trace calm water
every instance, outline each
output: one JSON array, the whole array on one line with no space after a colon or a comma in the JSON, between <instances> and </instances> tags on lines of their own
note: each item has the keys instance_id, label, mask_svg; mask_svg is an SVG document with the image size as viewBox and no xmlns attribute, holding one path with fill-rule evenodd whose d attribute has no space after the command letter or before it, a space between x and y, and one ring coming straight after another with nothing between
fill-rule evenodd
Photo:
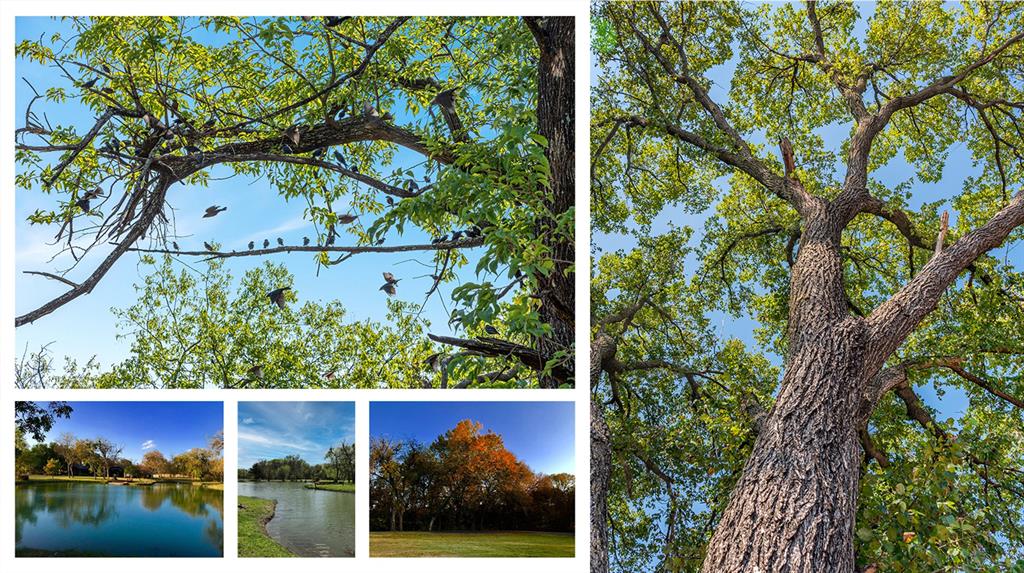
<instances>
[{"instance_id":1,"label":"calm water","mask_svg":"<svg viewBox=\"0 0 1024 573\"><path fill-rule=\"evenodd\" d=\"M267 525L267 532L282 545L301 556L312 557L345 557L354 555L354 531L355 509L353 493L306 489L302 483L286 482L238 482L238 495L277 500L275 515Z\"/></svg>"},{"instance_id":2,"label":"calm water","mask_svg":"<svg viewBox=\"0 0 1024 573\"><path fill-rule=\"evenodd\" d=\"M223 492L184 484L156 484L149 486L110 485L81 483L16 485L16 554L30 554L39 551L104 556L178 556L219 557L223 555Z\"/></svg>"}]
</instances>

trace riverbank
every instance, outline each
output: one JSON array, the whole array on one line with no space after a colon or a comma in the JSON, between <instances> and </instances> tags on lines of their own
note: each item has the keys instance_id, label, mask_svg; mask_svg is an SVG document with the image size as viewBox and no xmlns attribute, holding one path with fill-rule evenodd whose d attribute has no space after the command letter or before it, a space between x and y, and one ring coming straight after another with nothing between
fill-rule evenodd
<instances>
[{"instance_id":1,"label":"riverbank","mask_svg":"<svg viewBox=\"0 0 1024 573\"><path fill-rule=\"evenodd\" d=\"M266 524L274 517L277 501L254 497L238 496L238 557L295 557L293 553L275 541L266 530Z\"/></svg>"},{"instance_id":2,"label":"riverbank","mask_svg":"<svg viewBox=\"0 0 1024 573\"><path fill-rule=\"evenodd\" d=\"M159 483L184 483L206 488L223 491L223 482L206 482L178 479L126 478L109 478L89 476L62 476L30 475L28 480L16 480L16 484L74 483L89 483L113 485L147 486Z\"/></svg>"},{"instance_id":3,"label":"riverbank","mask_svg":"<svg viewBox=\"0 0 1024 573\"><path fill-rule=\"evenodd\" d=\"M344 483L308 483L303 486L307 489L331 491L353 493L355 492L355 484L353 483L348 484Z\"/></svg>"},{"instance_id":4,"label":"riverbank","mask_svg":"<svg viewBox=\"0 0 1024 573\"><path fill-rule=\"evenodd\" d=\"M370 532L370 557L574 557L574 534L520 531L464 532Z\"/></svg>"}]
</instances>

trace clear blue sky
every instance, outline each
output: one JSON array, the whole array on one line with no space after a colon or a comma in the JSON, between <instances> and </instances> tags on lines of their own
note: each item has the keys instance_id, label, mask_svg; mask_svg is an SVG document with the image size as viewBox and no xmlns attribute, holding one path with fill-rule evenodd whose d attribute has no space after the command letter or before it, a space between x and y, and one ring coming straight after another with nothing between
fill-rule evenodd
<instances>
[{"instance_id":1,"label":"clear blue sky","mask_svg":"<svg viewBox=\"0 0 1024 573\"><path fill-rule=\"evenodd\" d=\"M370 405L370 437L386 437L399 440L415 440L428 445L462 420L469 419L482 424L484 431L490 430L502 436L505 446L534 471L547 474L566 473L575 474L573 402L375 402Z\"/></svg>"},{"instance_id":2,"label":"clear blue sky","mask_svg":"<svg viewBox=\"0 0 1024 573\"><path fill-rule=\"evenodd\" d=\"M950 226L956 226L957 212L949 200L961 191L967 178L978 174L980 170L972 165L968 150L962 147L952 149L943 174L943 180L938 183L923 183L916 180L912 187L913 195L909 202L910 209L918 209L922 204L947 199L945 207L950 213ZM702 230L709 217L714 214L716 205L712 204L707 211L692 214L670 205L665 208L652 226L652 234L661 234L673 228L688 226L696 230L691 240L691 247L698 248L703 235ZM752 350L759 349L752 333L759 324L746 315L737 317L718 311L708 314L718 335L722 339L739 338ZM957 418L965 412L967 405L966 397L962 391L946 386L944 395L940 400L932 384L919 389L919 394L924 402L938 410L942 419L949 417ZM734 58L710 71L708 78L712 83L710 90L712 98L723 104L727 101L731 82L738 60ZM915 179L914 171L900 155L870 175L891 187L900 182ZM613 235L595 232L592 243L605 251L634 248L636 244L634 237L626 235ZM829 149L839 149L849 134L849 122L818 130ZM1024 267L1024 248L1005 246L992 253L1019 268ZM856 2L862 16L854 28L854 35L862 39L866 31L866 20L873 12L873 4L868 2ZM698 257L692 253L685 261L686 272L691 276L699 267ZM592 56L591 83L597 85L600 72ZM776 365L782 366L782 357L765 350L765 355ZM752 143L765 144L763 135L749 136ZM725 178L719 181L723 191L728 188ZM842 179L842 173L836 177Z\"/></svg>"},{"instance_id":3,"label":"clear blue sky","mask_svg":"<svg viewBox=\"0 0 1024 573\"><path fill-rule=\"evenodd\" d=\"M64 432L69 432L79 438L86 439L105 438L123 447L122 457L138 462L146 451L159 450L168 459L192 448L207 447L212 436L223 429L223 405L219 402L69 402L73 409L70 418L59 418L46 436L46 442L56 441ZM47 402L36 402L42 406Z\"/></svg>"},{"instance_id":4,"label":"clear blue sky","mask_svg":"<svg viewBox=\"0 0 1024 573\"><path fill-rule=\"evenodd\" d=\"M327 449L342 442L355 443L354 421L355 423L354 402L238 402L238 467L249 468L257 461L295 455L312 464L323 463Z\"/></svg>"},{"instance_id":5,"label":"clear blue sky","mask_svg":"<svg viewBox=\"0 0 1024 573\"><path fill-rule=\"evenodd\" d=\"M300 244L303 236L315 237L314 227L302 219L306 204L301 199L286 203L266 181L241 176L228 179L230 168L212 168L209 188L188 187L178 183L168 194L182 249L201 249L204 241L219 241L225 250L243 250L248 242L281 237L289 244ZM104 369L125 357L131 340L117 340L112 307L123 307L138 299L132 285L140 282L146 267L139 267L136 253L123 256L92 293L81 297L52 314L17 330L17 352L34 351L49 343L60 365L65 354L83 362L96 355ZM314 257L308 253L271 255L269 260L285 263L295 276L295 291L299 302L341 300L348 310L348 320L383 319L386 313L385 294L379 291L382 271L389 270L402 280L397 298L420 304L431 285L432 259L430 254L407 253L358 255L338 266L322 270L317 278ZM58 226L30 226L25 218L37 209L54 209L58 197L19 188L16 193L16 312L20 316L68 290L62 283L22 273L26 270L54 272L70 267L70 256L49 260L59 250L51 245ZM22 78L28 79L40 92L52 86L65 86L71 94L78 92L51 69L19 58L16 63L16 114L21 119L33 94ZM444 286L430 300L421 316L431 322L431 332L449 334L448 317L440 301L449 302L451 290L464 280L471 280L479 255L473 250L465 251L470 260L456 281ZM45 114L53 124L75 124L81 134L94 123L93 114L72 101L57 105L39 100L32 109L40 118ZM68 25L46 18L17 18L15 35L19 42L64 30L67 38ZM377 165L381 173L389 173L396 167L412 168L422 180L421 156L401 149L389 165ZM393 233L387 237L387 245L429 243L429 236L408 224L404 236ZM228 258L226 265L238 279L246 270L259 266L266 257ZM73 281L83 280L108 250L96 249L87 261L68 276ZM203 210L214 203L229 209L215 218L202 219ZM397 124L430 121L425 111L415 119L400 112L395 114ZM90 336L67 335L77 332L87 320ZM341 237L337 245L355 244L354 238ZM344 202L333 204L337 212L349 211ZM359 220L366 227L373 222L372 215ZM207 42L210 34L200 31L197 36ZM56 153L49 160L56 162Z\"/></svg>"}]
</instances>

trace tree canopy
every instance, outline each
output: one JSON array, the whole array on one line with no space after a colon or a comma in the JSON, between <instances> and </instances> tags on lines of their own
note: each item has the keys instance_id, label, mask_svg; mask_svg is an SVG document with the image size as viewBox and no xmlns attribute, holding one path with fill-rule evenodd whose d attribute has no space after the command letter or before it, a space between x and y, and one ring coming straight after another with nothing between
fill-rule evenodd
<instances>
[{"instance_id":1,"label":"tree canopy","mask_svg":"<svg viewBox=\"0 0 1024 573\"><path fill-rule=\"evenodd\" d=\"M35 94L16 133L18 188L52 197L52 206L32 212L28 221L54 229L53 264L31 272L66 284L68 291L17 318L18 326L74 309L71 301L90 292L124 255L166 255L181 266L287 253L289 260L322 269L325 276L354 256L408 252L425 265L434 282L419 306L393 305L390 310L414 317L448 283L455 285L444 305L452 327L466 336L428 333L440 346L429 363L416 363L425 374L477 363L469 377L492 382L554 386L572 384L573 261L572 18L335 18L65 18L73 33L21 41L17 56L53 68L54 86L28 86ZM317 232L301 244L227 245L206 241L203 249L178 246L183 218L200 217L174 208L185 188L207 186L220 176L265 183L284 200L305 204L304 218ZM35 105L84 105L89 121L63 119L60 112L35 113ZM254 301L285 285L248 283L243 295ZM405 294L400 276L385 276L381 296ZM203 217L225 217L233 213L214 203ZM214 363L204 375L226 385ZM424 323L393 326L419 335ZM486 325L497 325L499 334L481 333ZM144 364L142 369L162 369L163 364Z\"/></svg>"},{"instance_id":2,"label":"tree canopy","mask_svg":"<svg viewBox=\"0 0 1024 573\"><path fill-rule=\"evenodd\" d=\"M1020 131L1024 97L1024 5L1017 3L695 3L629 4L609 2L595 5L592 32L597 74L592 94L591 185L593 227L591 382L595 399L592 456L596 570L732 571L723 561L705 565L713 533L722 541L710 550L719 558L733 534L735 555L759 556L739 549L739 509L728 507L756 480L758 444L785 443L782 399L801 391L830 397L820 411L846 412L860 462L853 476L856 522L850 529L858 570L924 571L1020 568L1024 554L1024 338L1024 282L1018 245L1024 236L1024 132ZM819 387L796 378L815 369L806 353L821 347L839 324L866 335L847 387ZM795 443L787 462L798 468L804 452ZM750 536L775 537L749 524ZM845 362L821 367L842 374Z\"/></svg>"}]
</instances>

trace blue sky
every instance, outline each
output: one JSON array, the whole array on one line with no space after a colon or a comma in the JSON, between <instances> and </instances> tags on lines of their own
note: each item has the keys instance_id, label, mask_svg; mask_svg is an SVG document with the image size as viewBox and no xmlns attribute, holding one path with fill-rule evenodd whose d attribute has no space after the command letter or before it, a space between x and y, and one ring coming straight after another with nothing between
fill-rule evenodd
<instances>
[{"instance_id":1,"label":"blue sky","mask_svg":"<svg viewBox=\"0 0 1024 573\"><path fill-rule=\"evenodd\" d=\"M207 447L212 436L223 429L223 405L219 402L171 402L68 402L74 408L70 418L59 418L46 436L46 442L57 440L63 433L69 432L81 439L105 438L123 447L122 456L138 462L146 451L158 450L168 458L196 447ZM46 402L36 402L42 406Z\"/></svg>"},{"instance_id":2,"label":"blue sky","mask_svg":"<svg viewBox=\"0 0 1024 573\"><path fill-rule=\"evenodd\" d=\"M286 203L266 181L245 177L226 178L231 170L223 167L210 170L211 182L207 188L176 185L168 195L182 249L201 250L204 241L218 240L224 250L243 250L249 241L285 239L286 244L300 244L303 236L315 237L314 227L302 219L306 204L300 199ZM247 270L261 265L264 259L286 264L295 277L294 287L299 302L341 300L348 310L348 320L383 319L386 314L385 294L379 291L382 271L391 271L402 281L397 298L421 304L431 284L432 259L429 254L406 253L358 255L338 266L318 271L313 256L308 253L227 259L226 267L238 278ZM47 343L61 365L63 355L74 357L81 363L96 355L104 369L125 357L131 340L116 340L116 322L109 309L126 306L138 299L133 287L149 268L138 265L138 254L129 253L123 256L93 291L34 323L17 329L17 352L35 351ZM68 290L60 282L22 273L27 270L54 272L68 268L72 260L67 256L49 261L58 249L51 245L58 226L30 226L25 218L37 209L53 209L59 197L19 188L16 193L16 312L20 316ZM23 77L41 91L53 85L70 86L51 69L19 58L16 63L16 114L22 118L32 93ZM421 316L431 322L431 332L449 334L448 318L441 301L449 302L451 290L463 280L471 280L479 255L471 250L465 251L470 261L458 278L432 297ZM56 124L74 124L82 134L93 124L93 114L71 101L58 105L39 100L32 111ZM17 18L16 40L34 39L68 28L67 24L44 18ZM402 149L388 166L379 166L381 173L390 173L394 167L412 168L422 180L421 156ZM428 243L430 237L408 224L404 235L389 234L387 245ZM89 274L107 250L99 248L67 278L78 282ZM204 208L215 204L229 207L227 211L213 218L202 219ZM88 318L90 337L67 336L80 328L84 316ZM404 125L415 120L396 109L396 122ZM335 211L348 212L347 205L334 203ZM341 238L337 245L355 244L354 239ZM367 215L360 223L368 227L374 219ZM415 121L431 121L424 112ZM209 35L202 31L197 36L205 39Z\"/></svg>"},{"instance_id":3,"label":"blue sky","mask_svg":"<svg viewBox=\"0 0 1024 573\"><path fill-rule=\"evenodd\" d=\"M467 419L482 423L484 431L490 430L502 436L505 446L535 472L550 474L559 473L575 473L573 404L569 402L375 402L370 405L370 437L386 437L399 440L415 440L428 445L460 421Z\"/></svg>"},{"instance_id":4,"label":"blue sky","mask_svg":"<svg viewBox=\"0 0 1024 573\"><path fill-rule=\"evenodd\" d=\"M312 464L323 463L327 449L342 442L355 443L354 421L355 423L354 402L238 402L238 468L248 468L261 459L282 458L289 455L296 455Z\"/></svg>"}]
</instances>

